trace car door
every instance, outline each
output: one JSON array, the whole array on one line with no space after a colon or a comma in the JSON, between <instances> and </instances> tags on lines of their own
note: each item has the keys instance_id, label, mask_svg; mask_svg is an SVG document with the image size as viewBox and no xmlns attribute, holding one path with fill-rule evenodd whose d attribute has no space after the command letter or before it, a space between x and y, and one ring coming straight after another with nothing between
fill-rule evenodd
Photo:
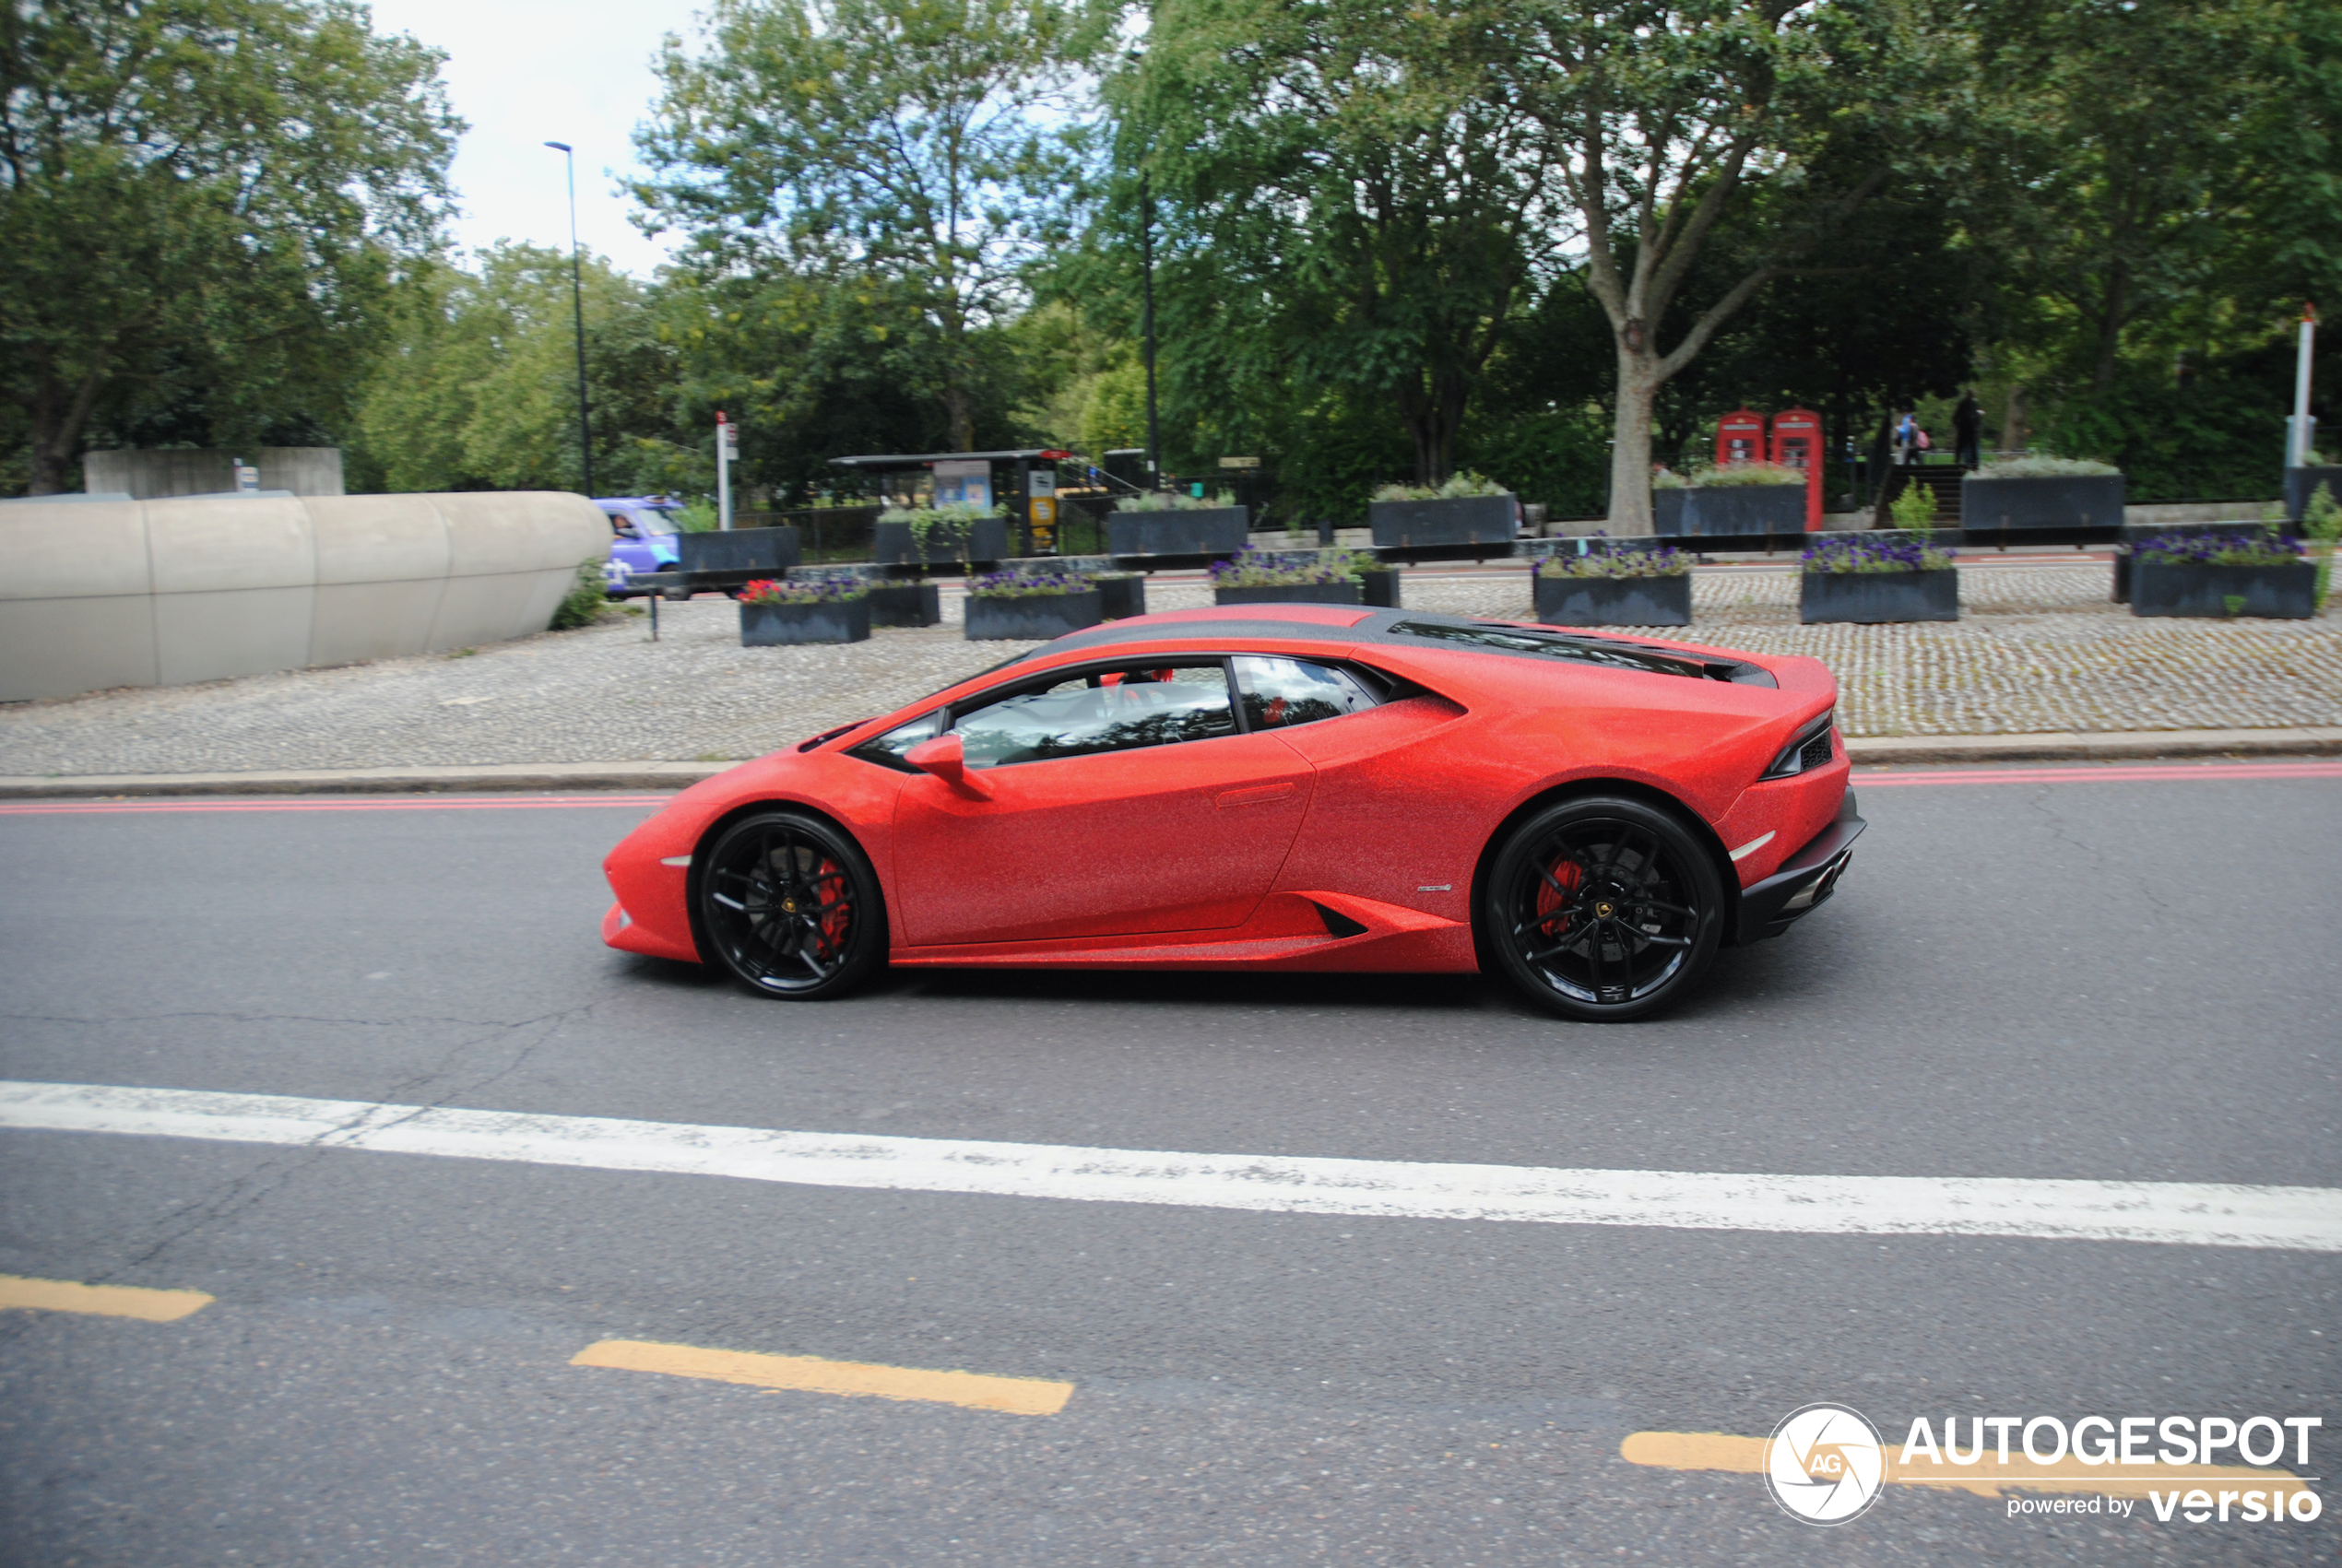
<instances>
[{"instance_id":1,"label":"car door","mask_svg":"<svg viewBox=\"0 0 2342 1568\"><path fill-rule=\"evenodd\" d=\"M1224 662L1156 658L1151 666L1091 668L953 715L977 796L927 774L909 781L897 802L896 875L904 926L916 946L1060 939L1223 928L1241 925L1265 897L1308 806L1314 771L1273 732L1245 732L1233 707Z\"/></svg>"}]
</instances>

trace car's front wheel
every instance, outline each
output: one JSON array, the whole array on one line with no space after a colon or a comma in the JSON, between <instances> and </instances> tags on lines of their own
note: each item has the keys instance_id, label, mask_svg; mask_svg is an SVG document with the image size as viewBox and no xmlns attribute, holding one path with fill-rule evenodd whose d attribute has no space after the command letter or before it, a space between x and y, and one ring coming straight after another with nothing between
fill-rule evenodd
<instances>
[{"instance_id":1,"label":"car's front wheel","mask_svg":"<svg viewBox=\"0 0 2342 1568\"><path fill-rule=\"evenodd\" d=\"M747 817L727 827L705 851L696 878L699 925L717 960L741 982L763 996L811 1000L835 995L868 976L884 961L887 937L882 896L870 864L849 837L821 819L798 811L774 810Z\"/></svg>"},{"instance_id":2,"label":"car's front wheel","mask_svg":"<svg viewBox=\"0 0 2342 1568\"><path fill-rule=\"evenodd\" d=\"M1721 934L1724 889L1709 855L1676 816L1642 801L1624 796L1590 796L1563 801L1538 812L1514 831L1497 853L1483 893L1484 937L1511 978L1541 1004L1567 1017L1586 1021L1621 1021L1646 1017L1679 1000L1711 961Z\"/></svg>"}]
</instances>

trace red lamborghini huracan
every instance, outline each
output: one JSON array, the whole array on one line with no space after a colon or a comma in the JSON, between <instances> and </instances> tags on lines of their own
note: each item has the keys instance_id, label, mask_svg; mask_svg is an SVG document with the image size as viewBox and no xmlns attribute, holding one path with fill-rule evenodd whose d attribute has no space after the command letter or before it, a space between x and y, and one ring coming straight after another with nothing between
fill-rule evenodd
<instances>
[{"instance_id":1,"label":"red lamborghini huracan","mask_svg":"<svg viewBox=\"0 0 2342 1568\"><path fill-rule=\"evenodd\" d=\"M840 728L692 786L629 836L604 863L619 901L603 922L606 941L634 952L722 966L763 995L800 999L834 996L889 962L898 965L1470 973L1498 966L1542 1004L1576 1020L1632 1020L1672 1003L1695 983L1719 946L1774 936L1830 894L1862 828L1833 722L1835 680L1819 662L1411 611L1290 604L1152 614L1064 636L894 713Z\"/></svg>"}]
</instances>

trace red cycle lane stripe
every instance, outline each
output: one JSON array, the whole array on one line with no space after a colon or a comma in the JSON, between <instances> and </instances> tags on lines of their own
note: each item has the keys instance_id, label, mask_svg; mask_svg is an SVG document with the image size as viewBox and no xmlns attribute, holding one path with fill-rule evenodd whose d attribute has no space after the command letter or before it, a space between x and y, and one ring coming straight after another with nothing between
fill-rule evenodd
<instances>
[{"instance_id":1,"label":"red cycle lane stripe","mask_svg":"<svg viewBox=\"0 0 2342 1568\"><path fill-rule=\"evenodd\" d=\"M585 796L342 798L297 797L242 800L25 801L0 802L0 816L38 815L86 815L174 812L183 813L322 811L413 811L476 809L637 808L662 807L673 799L669 794Z\"/></svg>"},{"instance_id":2,"label":"red cycle lane stripe","mask_svg":"<svg viewBox=\"0 0 2342 1568\"><path fill-rule=\"evenodd\" d=\"M1961 767L1891 771L1856 770L1851 782L1861 789L1920 785L2218 781L2246 779L2308 779L2342 777L2342 760L2279 762L2225 762L2020 767Z\"/></svg>"}]
</instances>

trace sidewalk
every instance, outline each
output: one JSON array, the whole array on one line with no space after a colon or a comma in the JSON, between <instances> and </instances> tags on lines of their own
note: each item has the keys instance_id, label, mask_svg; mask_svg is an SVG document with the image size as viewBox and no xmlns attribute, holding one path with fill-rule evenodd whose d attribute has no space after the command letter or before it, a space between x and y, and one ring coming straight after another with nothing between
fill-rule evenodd
<instances>
[{"instance_id":1,"label":"sidewalk","mask_svg":"<svg viewBox=\"0 0 2342 1568\"><path fill-rule=\"evenodd\" d=\"M956 584L945 587L945 626L877 632L869 643L798 648L741 649L733 604L712 597L662 607L660 643L639 617L457 654L170 689L129 689L56 701L0 705L0 792L153 788L160 775L228 776L207 788L258 787L257 774L289 775L277 788L358 787L329 782L356 770L389 787L663 787L906 702L1031 646L963 640ZM1756 560L1699 569L1690 639L1765 653L1807 653L1827 661L1842 682L1841 724L1863 757L1934 760L2330 749L2342 731L2342 615L2299 622L2141 620L2109 601L2105 560L2043 555L1962 563L1962 622L1882 627L1799 627L1794 564ZM1411 570L1403 589L1410 608L1531 619L1527 572L1513 566ZM1200 576L1164 574L1149 581L1151 608L1198 607L1211 598ZM1951 737L2009 737L1946 745Z\"/></svg>"}]
</instances>

